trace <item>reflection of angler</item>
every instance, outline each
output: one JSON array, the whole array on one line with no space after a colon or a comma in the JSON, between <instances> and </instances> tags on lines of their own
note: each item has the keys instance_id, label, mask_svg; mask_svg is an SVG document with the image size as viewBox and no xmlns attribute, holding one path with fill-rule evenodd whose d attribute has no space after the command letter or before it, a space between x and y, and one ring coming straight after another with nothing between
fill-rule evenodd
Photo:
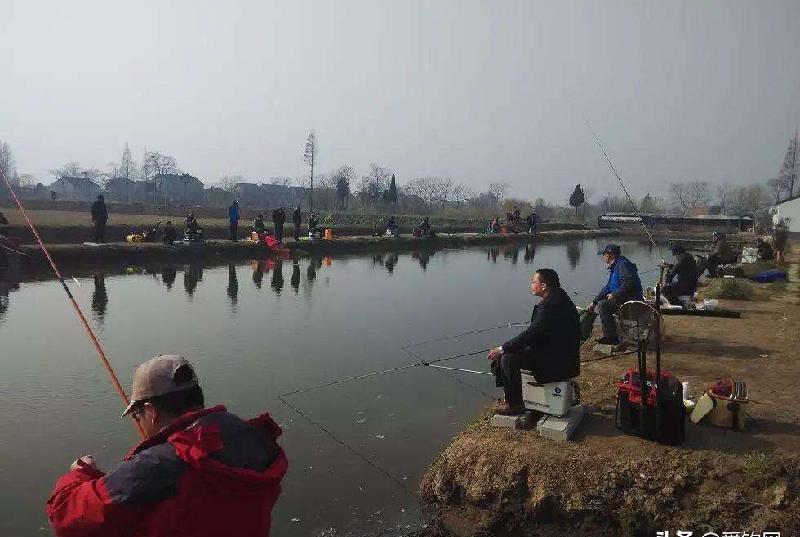
<instances>
[{"instance_id":1,"label":"reflection of angler","mask_svg":"<svg viewBox=\"0 0 800 537\"><path fill-rule=\"evenodd\" d=\"M399 256L396 252L388 255L384 264L387 271L391 274L393 274L394 268L399 260Z\"/></svg>"},{"instance_id":2,"label":"reflection of angler","mask_svg":"<svg viewBox=\"0 0 800 537\"><path fill-rule=\"evenodd\" d=\"M192 297L197 286L197 283L202 280L202 265L193 264L184 268L184 287L186 294L190 297Z\"/></svg>"},{"instance_id":3,"label":"reflection of angler","mask_svg":"<svg viewBox=\"0 0 800 537\"><path fill-rule=\"evenodd\" d=\"M91 303L93 312L97 315L98 319L102 321L107 309L108 297L105 285L105 278L104 274L95 274L93 278L94 280L94 290L92 296L92 301Z\"/></svg>"},{"instance_id":4,"label":"reflection of angler","mask_svg":"<svg viewBox=\"0 0 800 537\"><path fill-rule=\"evenodd\" d=\"M177 272L177 268L173 266L165 266L162 270L162 281L168 290L171 290L176 278Z\"/></svg>"},{"instance_id":5,"label":"reflection of angler","mask_svg":"<svg viewBox=\"0 0 800 537\"><path fill-rule=\"evenodd\" d=\"M271 283L272 290L279 295L284 285L284 280L283 276L282 267L283 263L281 259L277 259L274 268Z\"/></svg>"},{"instance_id":6,"label":"reflection of angler","mask_svg":"<svg viewBox=\"0 0 800 537\"><path fill-rule=\"evenodd\" d=\"M238 301L238 281L236 272L236 268L234 264L228 264L228 278L227 295L230 299L231 305L235 306Z\"/></svg>"},{"instance_id":7,"label":"reflection of angler","mask_svg":"<svg viewBox=\"0 0 800 537\"><path fill-rule=\"evenodd\" d=\"M290 283L292 288L294 289L295 293L297 293L299 289L300 279L300 268L298 260L294 260L293 263L291 279Z\"/></svg>"}]
</instances>

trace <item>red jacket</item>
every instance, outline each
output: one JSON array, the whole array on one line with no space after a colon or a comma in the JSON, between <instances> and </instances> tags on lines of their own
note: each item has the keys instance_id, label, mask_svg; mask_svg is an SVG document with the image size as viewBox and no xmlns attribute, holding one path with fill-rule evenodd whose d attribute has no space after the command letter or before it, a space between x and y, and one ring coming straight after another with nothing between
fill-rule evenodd
<instances>
[{"instance_id":1,"label":"red jacket","mask_svg":"<svg viewBox=\"0 0 800 537\"><path fill-rule=\"evenodd\" d=\"M246 422L227 412L223 405L212 408L186 414L134 448L119 466L107 474L87 467L71 471L59 479L47 504L48 518L57 535L61 537L131 537L182 536L209 537L238 535L243 536L269 536L271 511L280 493L280 483L288 467L287 457L275 441L282 431L267 413Z\"/></svg>"}]
</instances>

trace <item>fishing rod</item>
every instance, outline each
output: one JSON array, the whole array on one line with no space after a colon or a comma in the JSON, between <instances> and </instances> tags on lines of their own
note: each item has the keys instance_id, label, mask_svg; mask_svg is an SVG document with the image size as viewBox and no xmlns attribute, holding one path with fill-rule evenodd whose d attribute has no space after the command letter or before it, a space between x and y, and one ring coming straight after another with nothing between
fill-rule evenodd
<instances>
[{"instance_id":1,"label":"fishing rod","mask_svg":"<svg viewBox=\"0 0 800 537\"><path fill-rule=\"evenodd\" d=\"M115 373L99 341L87 321L81 309L64 280L57 266L43 242L36 228L28 216L21 202L13 188L5 172L0 169L0 174L3 178L15 202L28 226L31 230L40 248L45 256L78 316L97 352L101 362L105 368L110 378L115 389L127 408L130 402ZM142 438L146 438L146 434L139 422L134 420L134 422Z\"/></svg>"},{"instance_id":2,"label":"fishing rod","mask_svg":"<svg viewBox=\"0 0 800 537\"><path fill-rule=\"evenodd\" d=\"M639 211L639 209L628 191L622 179L617 171L606 150L588 119L586 119L587 126L591 132L596 143L600 149L614 175L618 181L621 187L633 209L635 214L639 219L650 241L657 250L659 249L649 229L645 223Z\"/></svg>"}]
</instances>

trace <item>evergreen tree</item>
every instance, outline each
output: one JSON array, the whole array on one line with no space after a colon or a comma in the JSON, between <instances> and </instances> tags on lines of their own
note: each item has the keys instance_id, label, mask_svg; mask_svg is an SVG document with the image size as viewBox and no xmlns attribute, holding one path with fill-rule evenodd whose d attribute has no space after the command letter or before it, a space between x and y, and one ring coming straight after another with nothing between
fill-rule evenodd
<instances>
[{"instance_id":1,"label":"evergreen tree","mask_svg":"<svg viewBox=\"0 0 800 537\"><path fill-rule=\"evenodd\" d=\"M577 184L569 199L569 205L576 208L576 217L578 213L578 208L585 203L585 196L584 192L579 184Z\"/></svg>"},{"instance_id":2,"label":"evergreen tree","mask_svg":"<svg viewBox=\"0 0 800 537\"><path fill-rule=\"evenodd\" d=\"M390 183L388 190L388 199L390 203L396 205L398 200L398 195L395 176L393 173L392 175Z\"/></svg>"}]
</instances>

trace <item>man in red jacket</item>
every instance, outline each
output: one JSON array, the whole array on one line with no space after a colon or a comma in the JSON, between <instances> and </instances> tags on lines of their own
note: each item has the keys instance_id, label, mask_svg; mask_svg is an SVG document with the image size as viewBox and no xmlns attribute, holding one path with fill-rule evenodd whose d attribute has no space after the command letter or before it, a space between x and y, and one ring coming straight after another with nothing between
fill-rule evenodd
<instances>
[{"instance_id":1,"label":"man in red jacket","mask_svg":"<svg viewBox=\"0 0 800 537\"><path fill-rule=\"evenodd\" d=\"M138 367L134 376L131 403L122 416L131 415L142 427L147 437L127 455L122 463L107 474L97 469L92 456L84 456L72 463L70 471L59 479L47 504L48 518L58 537L170 536L174 537L189 536L203 537L236 535L269 536L272 509L280 493L280 484L288 465L285 454L275 441L282 431L266 413L248 421L241 420L221 406L205 409L203 393L191 364L179 355L156 356Z\"/></svg>"}]
</instances>

